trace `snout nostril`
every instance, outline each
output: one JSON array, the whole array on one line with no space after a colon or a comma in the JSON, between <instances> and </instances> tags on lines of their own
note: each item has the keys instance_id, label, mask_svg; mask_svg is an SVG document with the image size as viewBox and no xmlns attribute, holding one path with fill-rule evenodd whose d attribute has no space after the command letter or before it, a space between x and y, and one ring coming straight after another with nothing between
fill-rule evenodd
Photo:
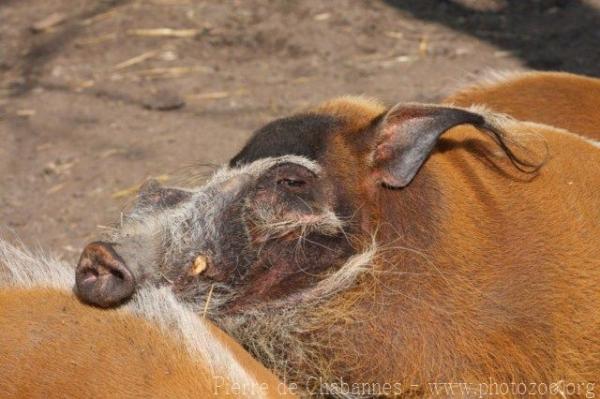
<instances>
[{"instance_id":1,"label":"snout nostril","mask_svg":"<svg viewBox=\"0 0 600 399\"><path fill-rule=\"evenodd\" d=\"M125 280L125 277L123 273L119 270L117 270L111 269L110 272L112 274L117 278L121 280Z\"/></svg>"},{"instance_id":2,"label":"snout nostril","mask_svg":"<svg viewBox=\"0 0 600 399\"><path fill-rule=\"evenodd\" d=\"M99 276L99 272L95 269L89 267L82 270L79 270L79 266L77 269L77 284L85 283L88 284L91 282L96 280Z\"/></svg>"},{"instance_id":3,"label":"snout nostril","mask_svg":"<svg viewBox=\"0 0 600 399\"><path fill-rule=\"evenodd\" d=\"M135 289L135 278L122 259L115 251L111 244L102 242L94 242L85 247L80 259L76 271L76 293L84 302L103 307L109 307L117 305L130 297L133 293Z\"/></svg>"}]
</instances>

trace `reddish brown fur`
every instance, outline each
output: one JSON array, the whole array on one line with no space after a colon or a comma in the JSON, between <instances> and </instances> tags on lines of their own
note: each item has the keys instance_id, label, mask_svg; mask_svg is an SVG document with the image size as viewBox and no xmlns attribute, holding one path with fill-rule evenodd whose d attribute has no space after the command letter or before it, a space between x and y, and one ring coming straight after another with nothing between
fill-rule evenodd
<instances>
[{"instance_id":1,"label":"reddish brown fur","mask_svg":"<svg viewBox=\"0 0 600 399\"><path fill-rule=\"evenodd\" d=\"M105 311L83 305L76 300L72 294L50 289L31 289L5 288L0 291L0 389L2 398L73 398L77 397L96 398L197 398L246 397L254 395L238 394L240 388L235 386L235 381L214 380L210 366L191 356L184 346L143 319L114 311ZM266 397L282 397L277 390L282 388L275 376L260 365L233 340L215 328L215 334L247 369L256 380L269 388Z\"/></svg>"},{"instance_id":2,"label":"reddish brown fur","mask_svg":"<svg viewBox=\"0 0 600 399\"><path fill-rule=\"evenodd\" d=\"M443 103L461 106L468 106L476 104L483 104L490 109L499 112L506 113L518 119L542 123L562 128L600 141L600 79L559 72L529 72L509 75L496 81L486 82L463 89L445 99Z\"/></svg>"},{"instance_id":3,"label":"reddish brown fur","mask_svg":"<svg viewBox=\"0 0 600 399\"><path fill-rule=\"evenodd\" d=\"M375 172L365 167L371 148L362 144L365 121L377 118L377 111L370 106L360 109L341 104L339 111L331 111L331 104L324 108L330 112L347 115L347 130L336 137L326 161L326 169L339 180L337 184L355 189L363 218L361 223L376 232L382 253L371 277L367 276L360 286L334 300L341 313L356 307L363 310L351 314L367 316L352 328L345 324L327 328L327 342L336 342L336 348L357 348L357 352L337 353L340 370L351 368L343 377L348 381L399 381L420 386L419 390L426 393L426 383L435 381L506 382L600 382L600 246L600 199L599 150L589 142L553 127L515 121L501 126L520 141L529 142L518 136L524 132L542 137L548 145L549 159L536 177L516 173L490 140L474 128L460 125L443 136L435 151L411 184L400 191L377 187L372 179ZM580 110L585 108L568 102L556 105L550 111L531 114L530 119L552 123L551 115L567 115L560 124L591 135L593 131ZM529 115L507 101L502 111L517 115ZM461 97L466 104L480 102L465 96ZM524 106L528 111L537 107Z\"/></svg>"}]
</instances>

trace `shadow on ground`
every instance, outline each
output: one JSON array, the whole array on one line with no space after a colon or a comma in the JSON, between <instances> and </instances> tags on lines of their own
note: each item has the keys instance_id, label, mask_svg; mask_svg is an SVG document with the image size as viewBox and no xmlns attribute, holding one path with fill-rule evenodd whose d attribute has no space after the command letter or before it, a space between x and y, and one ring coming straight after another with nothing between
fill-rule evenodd
<instances>
[{"instance_id":1,"label":"shadow on ground","mask_svg":"<svg viewBox=\"0 0 600 399\"><path fill-rule=\"evenodd\" d=\"M464 1L421 0L417 1L393 0L384 0L384 2L419 19L442 24L458 31L464 32L512 53L532 68L560 70L596 76L600 76L600 3L575 0L506 0L500 10L488 11L478 11L463 5Z\"/></svg>"},{"instance_id":2,"label":"shadow on ground","mask_svg":"<svg viewBox=\"0 0 600 399\"><path fill-rule=\"evenodd\" d=\"M81 21L101 14L106 13L110 10L128 3L132 0L100 0L92 7L77 15L71 16L69 22L65 24L64 28L46 36L43 36L36 40L33 45L25 54L21 62L21 72L22 80L11 86L11 95L16 96L23 95L35 87L38 83L39 74L43 67L64 49L67 44L77 38L79 33L83 30L84 26ZM4 5L10 5L10 0Z\"/></svg>"}]
</instances>

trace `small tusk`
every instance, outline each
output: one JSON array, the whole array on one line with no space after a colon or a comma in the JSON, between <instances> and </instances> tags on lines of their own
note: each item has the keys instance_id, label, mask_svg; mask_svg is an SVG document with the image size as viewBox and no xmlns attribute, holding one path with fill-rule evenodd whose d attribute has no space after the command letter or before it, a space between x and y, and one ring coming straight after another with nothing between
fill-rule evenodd
<instances>
[{"instance_id":1,"label":"small tusk","mask_svg":"<svg viewBox=\"0 0 600 399\"><path fill-rule=\"evenodd\" d=\"M207 257L203 255L199 255L194 261L194 262L188 273L188 275L192 276L196 276L202 273L207 267Z\"/></svg>"}]
</instances>

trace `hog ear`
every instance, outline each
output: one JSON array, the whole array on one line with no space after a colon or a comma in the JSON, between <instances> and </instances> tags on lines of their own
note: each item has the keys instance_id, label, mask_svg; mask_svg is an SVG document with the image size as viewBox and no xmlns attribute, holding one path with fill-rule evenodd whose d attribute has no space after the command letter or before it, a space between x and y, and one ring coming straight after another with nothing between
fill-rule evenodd
<instances>
[{"instance_id":1,"label":"hog ear","mask_svg":"<svg viewBox=\"0 0 600 399\"><path fill-rule=\"evenodd\" d=\"M417 104L398 104L388 111L377 128L375 148L372 155L372 164L378 179L387 186L395 188L405 187L409 184L428 157L442 134L453 127L462 124L483 125L485 121L482 116L462 109L441 106Z\"/></svg>"},{"instance_id":2,"label":"hog ear","mask_svg":"<svg viewBox=\"0 0 600 399\"><path fill-rule=\"evenodd\" d=\"M190 192L174 188L168 188L162 187L158 181L154 179L149 179L139 189L135 206L136 208L140 207L163 208L170 208L191 197L192 194Z\"/></svg>"}]
</instances>

